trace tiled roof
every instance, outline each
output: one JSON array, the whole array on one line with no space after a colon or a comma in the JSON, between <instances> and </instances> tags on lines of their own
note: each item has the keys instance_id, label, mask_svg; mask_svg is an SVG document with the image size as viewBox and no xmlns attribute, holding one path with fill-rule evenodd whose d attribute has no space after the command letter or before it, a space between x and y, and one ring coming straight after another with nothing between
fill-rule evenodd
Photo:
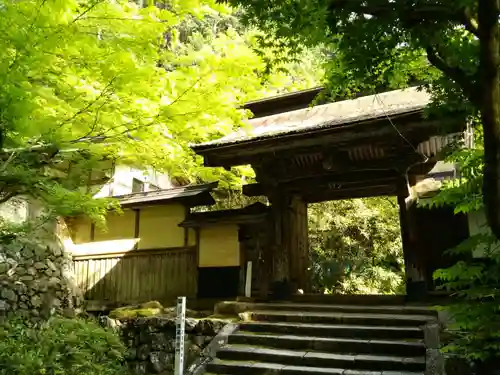
<instances>
[{"instance_id":1,"label":"tiled roof","mask_svg":"<svg viewBox=\"0 0 500 375\"><path fill-rule=\"evenodd\" d=\"M398 90L352 99L312 107L249 120L249 128L236 131L220 139L193 146L194 150L232 144L259 139L270 138L277 136L310 131L340 125L419 111L430 103L430 95L426 92L417 88L407 88L409 89Z\"/></svg>"},{"instance_id":2,"label":"tiled roof","mask_svg":"<svg viewBox=\"0 0 500 375\"><path fill-rule=\"evenodd\" d=\"M184 227L194 227L211 225L215 224L238 223L253 222L263 220L269 213L270 208L262 203L255 203L244 208L213 211L191 213L179 226Z\"/></svg>"},{"instance_id":3,"label":"tiled roof","mask_svg":"<svg viewBox=\"0 0 500 375\"><path fill-rule=\"evenodd\" d=\"M210 203L214 200L209 193L219 184L216 181L215 183L195 185L191 185L180 187L137 193L129 194L121 196L116 196L115 198L119 199L121 206L127 207L148 204L156 204L174 200L179 200L199 197L200 204L204 204L204 202Z\"/></svg>"}]
</instances>

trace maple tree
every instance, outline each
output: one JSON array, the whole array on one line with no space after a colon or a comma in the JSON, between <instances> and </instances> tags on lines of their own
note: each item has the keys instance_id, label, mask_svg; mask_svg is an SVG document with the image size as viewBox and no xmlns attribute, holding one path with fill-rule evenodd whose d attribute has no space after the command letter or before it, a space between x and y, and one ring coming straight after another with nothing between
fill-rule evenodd
<instances>
[{"instance_id":1,"label":"maple tree","mask_svg":"<svg viewBox=\"0 0 500 375\"><path fill-rule=\"evenodd\" d=\"M231 173L215 169L205 169L188 145L226 134L241 124L247 113L237 108L241 103L273 91L263 80L265 65L262 58L252 50L252 33L246 33L230 22L232 10L213 1L168 2L142 7L127 1L91 0L25 0L15 1L1 0L0 5L0 144L1 153L0 178L0 203L7 202L19 196L32 197L44 203L49 212L62 216L82 211L94 218L102 218L108 204L93 199L80 187L88 185L90 174L102 168L102 160L113 160L140 168L150 167L188 182L221 179L223 185L238 185L249 169L240 169ZM268 81L281 88L286 76L277 74ZM289 89L307 83L300 81L290 85Z\"/></svg>"}]
</instances>

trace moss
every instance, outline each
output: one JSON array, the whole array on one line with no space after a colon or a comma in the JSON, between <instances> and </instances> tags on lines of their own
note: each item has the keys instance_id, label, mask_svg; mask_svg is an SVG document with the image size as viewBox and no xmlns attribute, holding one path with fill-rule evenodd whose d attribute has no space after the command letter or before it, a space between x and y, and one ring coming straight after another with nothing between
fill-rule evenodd
<instances>
[{"instance_id":1,"label":"moss","mask_svg":"<svg viewBox=\"0 0 500 375\"><path fill-rule=\"evenodd\" d=\"M133 318L137 316L136 310L128 308L129 307L121 307L123 308L118 308L113 310L109 313L109 317L115 319L122 319Z\"/></svg>"},{"instance_id":2,"label":"moss","mask_svg":"<svg viewBox=\"0 0 500 375\"><path fill-rule=\"evenodd\" d=\"M151 301L141 304L140 307L142 309L158 309L163 310L164 307L163 306L160 302L156 301Z\"/></svg>"},{"instance_id":3,"label":"moss","mask_svg":"<svg viewBox=\"0 0 500 375\"><path fill-rule=\"evenodd\" d=\"M110 318L117 319L129 319L139 317L146 317L159 315L163 313L164 309L162 305L157 301L151 301L138 305L132 305L121 307L113 310L109 313Z\"/></svg>"},{"instance_id":4,"label":"moss","mask_svg":"<svg viewBox=\"0 0 500 375\"><path fill-rule=\"evenodd\" d=\"M138 317L146 317L158 315L162 313L162 309L154 308L143 308L135 310L135 311Z\"/></svg>"},{"instance_id":5,"label":"moss","mask_svg":"<svg viewBox=\"0 0 500 375\"><path fill-rule=\"evenodd\" d=\"M218 320L232 322L237 322L242 320L237 316L235 315L226 315L218 314L214 314L206 317L204 319Z\"/></svg>"}]
</instances>

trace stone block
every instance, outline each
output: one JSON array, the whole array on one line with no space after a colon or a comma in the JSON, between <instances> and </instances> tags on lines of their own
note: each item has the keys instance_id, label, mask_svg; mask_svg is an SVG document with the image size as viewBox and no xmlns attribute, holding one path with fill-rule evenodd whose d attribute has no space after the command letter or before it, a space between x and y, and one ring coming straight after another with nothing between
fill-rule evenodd
<instances>
[{"instance_id":1,"label":"stone block","mask_svg":"<svg viewBox=\"0 0 500 375\"><path fill-rule=\"evenodd\" d=\"M196 324L194 328L194 332L210 336L214 336L225 326L226 322L221 320L211 319L200 319Z\"/></svg>"},{"instance_id":2,"label":"stone block","mask_svg":"<svg viewBox=\"0 0 500 375\"><path fill-rule=\"evenodd\" d=\"M175 348L175 338L172 337L163 333L153 333L155 334L151 334L151 348L154 350L158 350L170 352L173 352Z\"/></svg>"},{"instance_id":3,"label":"stone block","mask_svg":"<svg viewBox=\"0 0 500 375\"><path fill-rule=\"evenodd\" d=\"M149 353L150 368L153 373L161 373L166 370L172 370L174 367L174 356L172 353L168 353L161 351L157 352L153 352Z\"/></svg>"},{"instance_id":4,"label":"stone block","mask_svg":"<svg viewBox=\"0 0 500 375\"><path fill-rule=\"evenodd\" d=\"M34 265L35 268L40 271L41 270L43 270L47 268L46 264L42 262L36 262Z\"/></svg>"},{"instance_id":5,"label":"stone block","mask_svg":"<svg viewBox=\"0 0 500 375\"><path fill-rule=\"evenodd\" d=\"M424 342L427 349L439 349L441 345L440 342L440 334L441 328L439 324L437 323L429 323L424 326Z\"/></svg>"},{"instance_id":6,"label":"stone block","mask_svg":"<svg viewBox=\"0 0 500 375\"><path fill-rule=\"evenodd\" d=\"M137 358L142 361L146 360L148 358L150 351L151 351L149 346L145 344L141 345L137 348Z\"/></svg>"},{"instance_id":7,"label":"stone block","mask_svg":"<svg viewBox=\"0 0 500 375\"><path fill-rule=\"evenodd\" d=\"M134 375L146 375L148 372L147 366L147 362L134 362L130 364L130 367Z\"/></svg>"},{"instance_id":8,"label":"stone block","mask_svg":"<svg viewBox=\"0 0 500 375\"><path fill-rule=\"evenodd\" d=\"M439 349L427 349L426 354L426 364L425 375L445 375L444 358L442 354Z\"/></svg>"},{"instance_id":9,"label":"stone block","mask_svg":"<svg viewBox=\"0 0 500 375\"><path fill-rule=\"evenodd\" d=\"M3 288L1 292L1 297L11 302L17 302L18 297L17 295L12 289L8 288Z\"/></svg>"}]
</instances>

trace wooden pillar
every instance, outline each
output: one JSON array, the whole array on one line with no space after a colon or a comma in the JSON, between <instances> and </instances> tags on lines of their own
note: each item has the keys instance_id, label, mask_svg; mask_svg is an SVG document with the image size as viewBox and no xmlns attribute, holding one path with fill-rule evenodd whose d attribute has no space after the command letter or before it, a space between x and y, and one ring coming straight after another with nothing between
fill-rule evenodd
<instances>
[{"instance_id":1,"label":"wooden pillar","mask_svg":"<svg viewBox=\"0 0 500 375\"><path fill-rule=\"evenodd\" d=\"M288 221L286 217L288 213L288 196L276 191L271 200L271 204L273 227L273 239L271 242L269 254L266 260L271 262L267 267L269 275L268 279L271 283L276 282L281 282L289 279L289 250L287 244L287 236L291 233L284 233L288 231Z\"/></svg>"},{"instance_id":2,"label":"wooden pillar","mask_svg":"<svg viewBox=\"0 0 500 375\"><path fill-rule=\"evenodd\" d=\"M286 216L286 224L288 224L285 233L290 233L287 237L287 241L290 254L289 267L290 279L296 289L302 289L308 292L310 288L309 275L309 259L308 236L307 205L299 196L293 196L290 200L288 213Z\"/></svg>"},{"instance_id":3,"label":"wooden pillar","mask_svg":"<svg viewBox=\"0 0 500 375\"><path fill-rule=\"evenodd\" d=\"M402 243L405 267L406 285L406 290L407 296L411 299L417 299L426 293L427 288L425 280L423 265L421 264L419 251L420 251L418 238L417 227L413 213L406 203L406 199L409 195L408 184L408 180L405 174L398 180L397 197L399 207Z\"/></svg>"},{"instance_id":4,"label":"wooden pillar","mask_svg":"<svg viewBox=\"0 0 500 375\"><path fill-rule=\"evenodd\" d=\"M273 243L270 250L272 266L270 278L271 282L289 282L293 288L292 292L295 293L297 289L302 289L306 291L310 290L309 271L307 205L299 196L293 195L289 195L284 192L277 192L272 199L272 214L274 234Z\"/></svg>"}]
</instances>

